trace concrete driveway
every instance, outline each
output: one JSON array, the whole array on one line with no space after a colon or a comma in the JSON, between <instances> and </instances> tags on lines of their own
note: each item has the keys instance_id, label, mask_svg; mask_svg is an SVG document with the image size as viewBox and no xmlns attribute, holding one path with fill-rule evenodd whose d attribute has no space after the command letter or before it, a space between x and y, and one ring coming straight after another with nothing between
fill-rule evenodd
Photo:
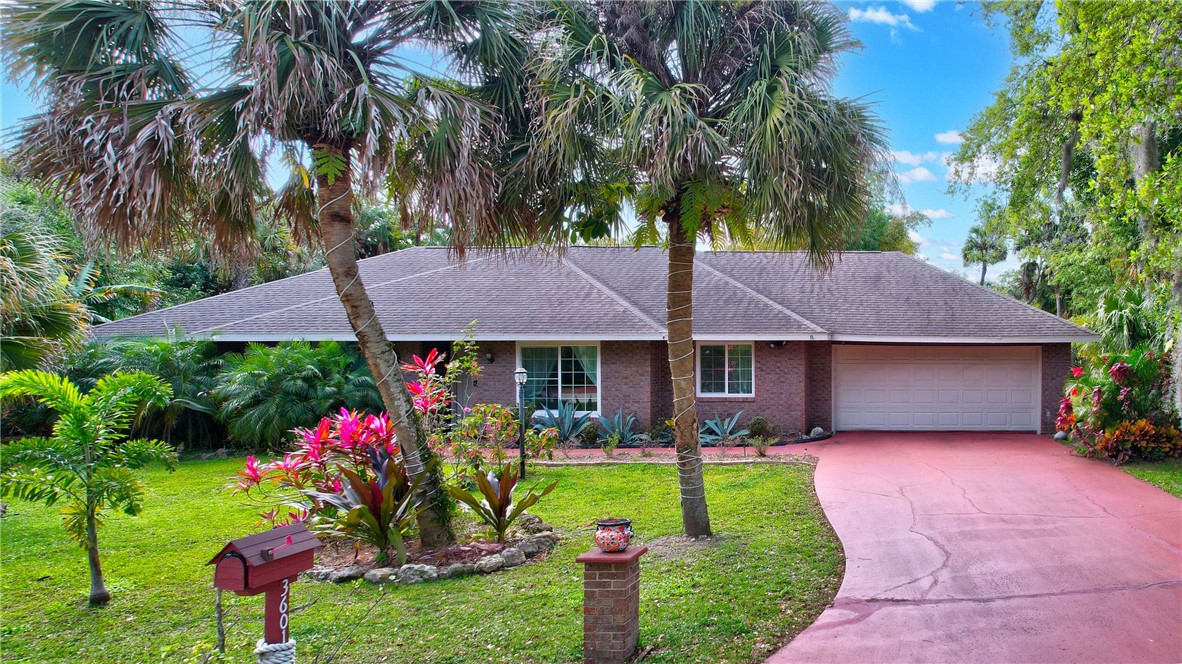
<instances>
[{"instance_id":1,"label":"concrete driveway","mask_svg":"<svg viewBox=\"0 0 1182 664\"><path fill-rule=\"evenodd\" d=\"M1066 448L1046 438L1020 434L846 433L803 450L820 457L815 479L820 502L842 542L848 561L844 580L833 607L768 662L1182 662L1182 501L1100 462L1073 457Z\"/></svg>"}]
</instances>

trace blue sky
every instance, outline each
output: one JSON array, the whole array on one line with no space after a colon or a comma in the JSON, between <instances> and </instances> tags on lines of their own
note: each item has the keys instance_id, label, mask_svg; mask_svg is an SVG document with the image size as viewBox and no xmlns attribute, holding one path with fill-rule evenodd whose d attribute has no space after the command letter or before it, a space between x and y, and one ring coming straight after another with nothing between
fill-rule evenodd
<instances>
[{"instance_id":1,"label":"blue sky","mask_svg":"<svg viewBox=\"0 0 1182 664\"><path fill-rule=\"evenodd\" d=\"M952 0L905 0L901 2L844 2L839 5L851 18L850 29L865 46L860 54L845 57L835 87L838 94L870 100L888 131L905 204L932 217L931 225L918 231L921 254L935 265L963 274L977 274L975 269L965 269L960 260L961 243L976 219L976 201L947 193L945 155L956 149L957 131L965 127L973 115L987 105L1008 71L1010 59L1006 35L987 27L975 5L962 5ZM0 125L6 134L16 120L36 110L27 93L5 81L0 88ZM1012 259L989 270L991 280L1015 263Z\"/></svg>"},{"instance_id":2,"label":"blue sky","mask_svg":"<svg viewBox=\"0 0 1182 664\"><path fill-rule=\"evenodd\" d=\"M957 148L957 132L966 126L974 114L986 107L1009 71L1008 35L987 27L975 3L963 5L951 0L906 0L902 2L850 2L839 5L851 16L850 30L865 46L860 55L847 56L834 88L843 96L864 97L871 101L887 129L905 204L930 216L932 225L918 230L919 252L935 265L964 274L979 274L979 268L965 269L960 258L961 243L976 220L976 200L947 193L947 170L942 159ZM989 269L990 280L1014 265L1013 259Z\"/></svg>"}]
</instances>

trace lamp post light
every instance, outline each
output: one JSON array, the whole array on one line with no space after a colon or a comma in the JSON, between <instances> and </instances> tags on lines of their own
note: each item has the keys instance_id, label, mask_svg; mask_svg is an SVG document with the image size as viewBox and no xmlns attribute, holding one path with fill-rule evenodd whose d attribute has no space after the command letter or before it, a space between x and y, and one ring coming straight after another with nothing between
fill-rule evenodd
<instances>
[{"instance_id":1,"label":"lamp post light","mask_svg":"<svg viewBox=\"0 0 1182 664\"><path fill-rule=\"evenodd\" d=\"M520 423L519 430L519 439L520 479L524 480L526 476L526 460L525 437L526 419L525 414L524 391L526 383L528 379L528 372L522 367L518 367L514 373L514 379L517 386L517 397Z\"/></svg>"}]
</instances>

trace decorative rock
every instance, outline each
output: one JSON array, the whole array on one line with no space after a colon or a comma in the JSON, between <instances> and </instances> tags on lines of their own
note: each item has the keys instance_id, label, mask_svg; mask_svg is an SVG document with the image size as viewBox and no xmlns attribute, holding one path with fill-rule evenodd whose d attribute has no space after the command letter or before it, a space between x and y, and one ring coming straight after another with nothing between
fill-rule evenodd
<instances>
[{"instance_id":1,"label":"decorative rock","mask_svg":"<svg viewBox=\"0 0 1182 664\"><path fill-rule=\"evenodd\" d=\"M383 567L379 568L375 568L365 573L364 579L372 583L379 584L391 583L396 582L399 570L396 568Z\"/></svg>"},{"instance_id":2,"label":"decorative rock","mask_svg":"<svg viewBox=\"0 0 1182 664\"><path fill-rule=\"evenodd\" d=\"M517 521L517 526L523 530L529 532L536 532L542 529L541 527L545 525L539 517L535 515L526 513L520 516Z\"/></svg>"},{"instance_id":3,"label":"decorative rock","mask_svg":"<svg viewBox=\"0 0 1182 664\"><path fill-rule=\"evenodd\" d=\"M439 578L445 579L450 578L456 578L471 575L476 572L476 568L473 564L459 563L455 563L439 571Z\"/></svg>"},{"instance_id":4,"label":"decorative rock","mask_svg":"<svg viewBox=\"0 0 1182 664\"><path fill-rule=\"evenodd\" d=\"M474 566L475 571L479 573L486 574L501 570L505 565L505 560L501 554L495 554L479 559Z\"/></svg>"},{"instance_id":5,"label":"decorative rock","mask_svg":"<svg viewBox=\"0 0 1182 664\"><path fill-rule=\"evenodd\" d=\"M540 554L548 552L554 548L555 544L552 538L545 536L537 536L523 541L516 547L528 558L532 558Z\"/></svg>"},{"instance_id":6,"label":"decorative rock","mask_svg":"<svg viewBox=\"0 0 1182 664\"><path fill-rule=\"evenodd\" d=\"M524 564L526 561L526 556L519 548L513 547L509 547L502 551L500 555L503 559L505 568L515 567Z\"/></svg>"},{"instance_id":7,"label":"decorative rock","mask_svg":"<svg viewBox=\"0 0 1182 664\"><path fill-rule=\"evenodd\" d=\"M824 435L824 430L820 427L814 427L810 432L810 437L818 437Z\"/></svg>"},{"instance_id":8,"label":"decorative rock","mask_svg":"<svg viewBox=\"0 0 1182 664\"><path fill-rule=\"evenodd\" d=\"M342 583L355 580L361 578L365 575L366 571L365 567L359 565L355 565L339 569L330 569L324 579L333 583ZM313 572L317 571L314 568Z\"/></svg>"},{"instance_id":9,"label":"decorative rock","mask_svg":"<svg viewBox=\"0 0 1182 664\"><path fill-rule=\"evenodd\" d=\"M1063 440L1067 438L1067 432L1063 431L1058 431L1053 435L1053 439L1059 441Z\"/></svg>"},{"instance_id":10,"label":"decorative rock","mask_svg":"<svg viewBox=\"0 0 1182 664\"><path fill-rule=\"evenodd\" d=\"M438 568L432 565L412 564L405 564L397 572L397 577L399 582L405 584L413 584L431 580L435 580L438 576Z\"/></svg>"}]
</instances>

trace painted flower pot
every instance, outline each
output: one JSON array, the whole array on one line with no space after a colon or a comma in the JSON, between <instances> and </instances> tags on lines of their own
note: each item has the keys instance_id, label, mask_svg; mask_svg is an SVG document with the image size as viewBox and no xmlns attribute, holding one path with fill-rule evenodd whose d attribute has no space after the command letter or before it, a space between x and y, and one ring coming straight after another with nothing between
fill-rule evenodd
<instances>
[{"instance_id":1,"label":"painted flower pot","mask_svg":"<svg viewBox=\"0 0 1182 664\"><path fill-rule=\"evenodd\" d=\"M624 551L628 546L633 536L630 519L622 518L611 518L597 521L597 531L594 537L596 545L604 552L611 553Z\"/></svg>"}]
</instances>

